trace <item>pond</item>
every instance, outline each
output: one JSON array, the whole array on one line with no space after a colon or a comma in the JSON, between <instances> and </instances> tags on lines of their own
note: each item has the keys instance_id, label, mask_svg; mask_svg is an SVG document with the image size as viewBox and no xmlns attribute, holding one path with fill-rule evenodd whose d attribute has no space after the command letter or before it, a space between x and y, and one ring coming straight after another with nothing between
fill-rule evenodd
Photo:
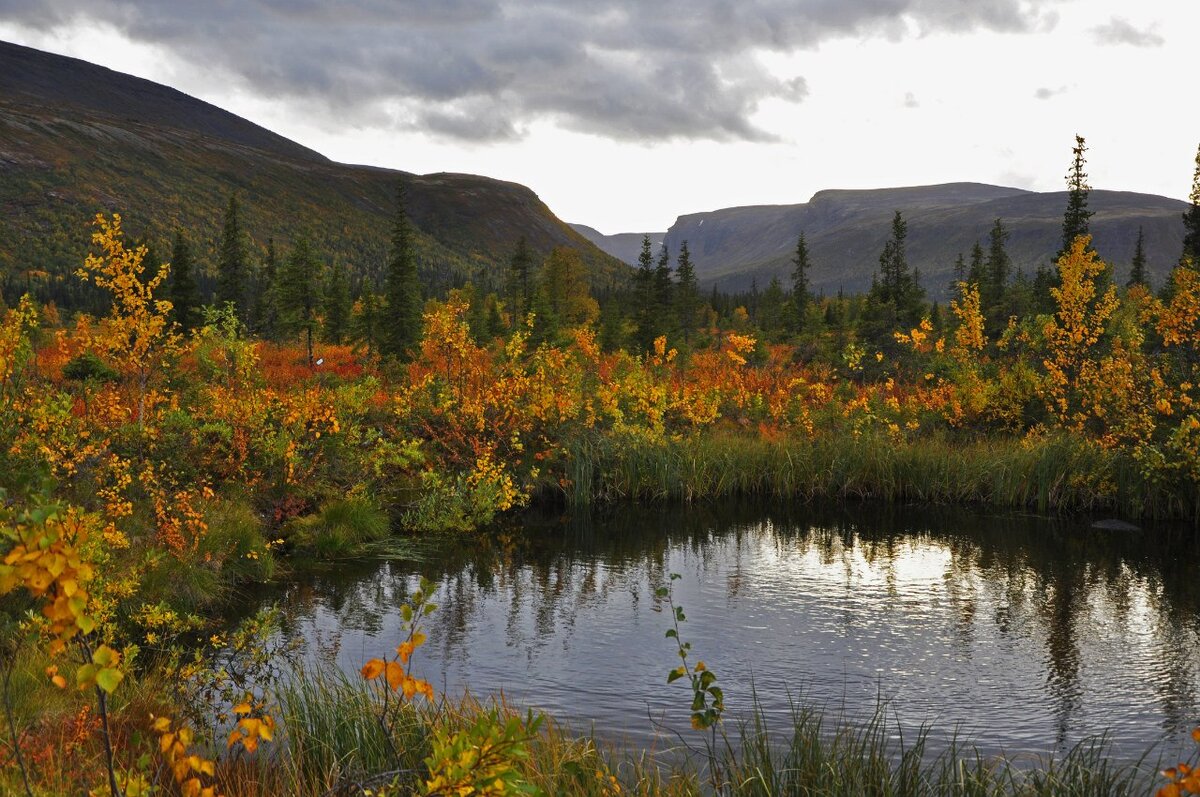
<instances>
[{"instance_id":1,"label":"pond","mask_svg":"<svg viewBox=\"0 0 1200 797\"><path fill-rule=\"evenodd\" d=\"M417 562L391 560L353 563L307 573L261 597L282 606L286 632L302 639L302 657L356 673L366 659L392 651L400 638L399 605L422 574L438 582L437 611L427 621L429 642L416 659L416 669L442 693L504 694L512 704L543 709L578 730L641 747L665 748L687 724L690 694L683 681L667 686L665 675L678 661L656 590L675 572L674 597L687 613L680 634L720 678L730 715L746 714L753 690L770 724L786 730L793 700L821 707L831 713L865 720L883 699L890 722L906 732L929 723L934 747L954 733L989 753L1045 753L1106 731L1117 757L1135 759L1153 746L1176 755L1199 716L1200 590L1194 547L1169 531L1121 532L1090 530L1087 522L904 507L736 506L621 508L596 516L527 519L517 527L425 550Z\"/></svg>"}]
</instances>

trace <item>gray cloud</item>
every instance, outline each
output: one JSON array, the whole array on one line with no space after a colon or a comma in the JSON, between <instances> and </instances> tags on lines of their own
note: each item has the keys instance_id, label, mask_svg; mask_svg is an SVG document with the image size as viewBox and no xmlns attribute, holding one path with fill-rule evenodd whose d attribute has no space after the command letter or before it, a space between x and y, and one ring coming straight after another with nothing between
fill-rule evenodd
<instances>
[{"instance_id":1,"label":"gray cloud","mask_svg":"<svg viewBox=\"0 0 1200 797\"><path fill-rule=\"evenodd\" d=\"M1125 44L1137 47L1159 47L1165 43L1165 39L1154 30L1153 26L1140 30L1127 20L1119 17L1113 17L1106 24L1092 28L1092 33L1096 41L1102 44L1118 45Z\"/></svg>"},{"instance_id":2,"label":"gray cloud","mask_svg":"<svg viewBox=\"0 0 1200 797\"><path fill-rule=\"evenodd\" d=\"M342 125L388 125L475 141L518 138L532 120L548 119L565 128L625 140L668 140L682 138L761 140L769 137L750 120L762 102L773 98L798 103L809 93L803 76L774 76L754 54L761 51L790 52L841 36L903 36L980 29L1008 32L1039 30L1054 25L1053 0L603 0L586 4L571 0L359 0L350 4L320 0L241 0L231 3L181 2L175 0L0 0L0 19L44 31L101 19L136 40L165 45L187 61L242 81L257 94L306 101L314 115Z\"/></svg>"},{"instance_id":3,"label":"gray cloud","mask_svg":"<svg viewBox=\"0 0 1200 797\"><path fill-rule=\"evenodd\" d=\"M1067 91L1067 86L1061 86L1057 88L1039 87L1034 93L1034 98L1041 100L1048 100Z\"/></svg>"}]
</instances>

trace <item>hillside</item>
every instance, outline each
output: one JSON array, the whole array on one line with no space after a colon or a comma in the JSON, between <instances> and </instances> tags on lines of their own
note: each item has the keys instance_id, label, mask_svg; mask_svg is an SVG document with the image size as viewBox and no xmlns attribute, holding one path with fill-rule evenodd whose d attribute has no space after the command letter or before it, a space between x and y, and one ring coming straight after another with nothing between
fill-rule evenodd
<instances>
[{"instance_id":1,"label":"hillside","mask_svg":"<svg viewBox=\"0 0 1200 797\"><path fill-rule=\"evenodd\" d=\"M944 295L958 252L967 257L976 239L986 247L988 233L995 219L1000 217L1011 232L1007 248L1016 266L1031 274L1038 266L1049 262L1060 246L1065 192L1042 193L970 183L871 190L832 190L817 192L809 202L795 205L740 207L680 216L666 235L672 252L687 239L701 281L727 289L747 289L755 279L761 288L776 274L786 283L798 232L804 230L813 260L812 285L818 292L861 291L869 286L895 210L901 211L908 223L908 260L921 271L923 282L934 297ZM1139 225L1145 230L1149 269L1156 284L1160 284L1179 256L1183 231L1180 216L1187 203L1158 196L1096 189L1090 194L1091 227L1098 252L1112 263L1120 280L1127 274Z\"/></svg>"},{"instance_id":2,"label":"hillside","mask_svg":"<svg viewBox=\"0 0 1200 797\"><path fill-rule=\"evenodd\" d=\"M475 278L496 286L520 235L539 256L562 244L579 249L597 284L623 278L628 269L561 221L527 187L478 176L455 174L414 175L385 169L341 164L230 113L166 87L77 60L0 42L0 254L0 284L7 294L26 289L72 306L86 303L86 294L70 276L88 247L90 218L97 212L122 212L128 230L165 253L176 227L188 230L203 262L212 264L223 211L232 190L238 192L245 210L245 226L260 251L270 237L284 247L299 234L307 235L330 261L346 265L357 275L377 278L386 256L397 180L403 177L410 185L410 215L419 232L420 262L426 284L438 286Z\"/></svg>"},{"instance_id":3,"label":"hillside","mask_svg":"<svg viewBox=\"0 0 1200 797\"><path fill-rule=\"evenodd\" d=\"M620 233L612 235L606 235L591 227L573 222L569 226L607 253L630 265L637 265L641 250L644 236L649 235L653 250L656 255L665 236L666 232L636 233Z\"/></svg>"}]
</instances>

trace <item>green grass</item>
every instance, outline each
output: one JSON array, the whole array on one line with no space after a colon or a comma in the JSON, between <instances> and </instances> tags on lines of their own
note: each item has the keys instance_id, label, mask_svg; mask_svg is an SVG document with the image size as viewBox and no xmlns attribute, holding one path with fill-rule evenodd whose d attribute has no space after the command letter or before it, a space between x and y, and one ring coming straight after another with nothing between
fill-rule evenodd
<instances>
[{"instance_id":1,"label":"green grass","mask_svg":"<svg viewBox=\"0 0 1200 797\"><path fill-rule=\"evenodd\" d=\"M941 751L931 750L928 726L906 740L887 719L886 705L877 706L872 719L861 725L830 721L821 711L793 704L791 728L780 731L770 729L756 703L752 717L736 726L736 745L723 738L708 749L710 772L716 773L716 793L748 797L784 794L804 795L906 797L1001 797L1007 795L1062 797L1070 795L1145 795L1156 778L1156 769L1142 761L1126 764L1116 763L1107 756L1107 745L1102 737L1081 742L1062 755L1019 761L984 755L974 747L954 739Z\"/></svg>"},{"instance_id":2,"label":"green grass","mask_svg":"<svg viewBox=\"0 0 1200 797\"><path fill-rule=\"evenodd\" d=\"M320 559L343 558L362 554L370 544L379 542L388 537L391 527L387 514L371 500L361 497L351 497L326 503L317 513L292 520L283 529L284 536L294 548L309 551Z\"/></svg>"},{"instance_id":3,"label":"green grass","mask_svg":"<svg viewBox=\"0 0 1200 797\"><path fill-rule=\"evenodd\" d=\"M883 703L858 722L794 702L789 720L772 728L755 698L742 721L730 719L712 736L686 730L678 748L658 752L601 742L548 720L527 744L528 757L518 764L524 779L547 795L610 795L618 783L622 794L665 796L711 794L726 797L766 797L770 795L822 795L828 797L1120 797L1149 794L1162 782L1153 761L1119 762L1110 757L1103 736L1087 740L1059 756L1008 758L987 755L959 740L934 744L929 726L911 735L900 734ZM387 715L390 735L381 723L378 704L360 679L330 667L301 672L274 689L273 713L280 724L274 742L252 758L215 752L221 792L229 797L360 795L396 779L402 795L411 794L424 777L434 729L461 730L492 709L504 717L521 715L501 699L481 701L469 696L417 706L392 704ZM159 681L135 678L116 705L120 762L130 760L145 746L123 730L128 722L141 726L149 712L172 713L160 699L170 689ZM76 696L68 692L52 693L34 674L37 662L27 656L19 662L14 691L19 726L31 728L30 702L40 694L60 702L55 715L70 716ZM89 745L88 771L35 772L35 795L70 793L82 776L89 784L101 775L95 745ZM0 794L22 794L15 766L9 764L6 731L0 749Z\"/></svg>"},{"instance_id":4,"label":"green grass","mask_svg":"<svg viewBox=\"0 0 1200 797\"><path fill-rule=\"evenodd\" d=\"M595 438L574 446L569 464L571 485L565 496L570 505L585 506L598 501L659 499L692 501L739 496L756 496L786 499L875 499L943 504L976 504L1026 508L1042 512L1117 512L1130 517L1194 517L1196 497L1178 494L1148 481L1131 458L1070 436L1053 436L1034 441L1006 438L960 441L939 434L912 440L895 440L885 435L844 435L772 440L726 432L712 432L658 444Z\"/></svg>"},{"instance_id":5,"label":"green grass","mask_svg":"<svg viewBox=\"0 0 1200 797\"><path fill-rule=\"evenodd\" d=\"M711 794L744 797L775 795L826 795L830 797L1072 797L1146 795L1158 781L1157 767L1146 761L1119 763L1110 758L1103 737L1085 741L1061 755L1015 759L984 755L972 746L954 739L940 751L933 748L928 727L905 738L889 719L886 705L877 705L868 720L856 722L830 717L811 707L794 703L790 722L781 728L771 728L756 701L749 716L707 736L687 731L686 744L663 755L601 743L548 722L528 746L530 756L521 767L525 779L548 795L602 795L618 781L623 793L639 795ZM362 683L337 671L301 673L278 693L283 732L277 754L256 764L227 759L221 765L227 795L296 795L353 794L396 778L409 789L423 776L431 732L438 726L461 729L497 703L482 703L470 697L418 709L405 708L392 713L394 731L390 744L382 729L375 705ZM502 716L515 713L500 701Z\"/></svg>"}]
</instances>

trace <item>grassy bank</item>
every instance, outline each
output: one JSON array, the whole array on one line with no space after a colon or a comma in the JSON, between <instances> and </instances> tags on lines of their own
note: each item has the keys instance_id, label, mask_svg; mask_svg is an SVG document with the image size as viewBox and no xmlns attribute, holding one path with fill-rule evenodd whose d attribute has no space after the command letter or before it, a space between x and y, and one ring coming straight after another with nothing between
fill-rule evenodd
<instances>
[{"instance_id":1,"label":"grassy bank","mask_svg":"<svg viewBox=\"0 0 1200 797\"><path fill-rule=\"evenodd\" d=\"M924 732L910 738L897 733L882 707L865 723L850 723L797 704L790 725L772 728L755 706L745 720L724 726L713 737L690 732L679 747L658 754L609 745L546 720L534 733L521 736L514 777L525 793L553 795L677 795L714 794L731 796L800 795L915 797L1146 795L1160 779L1153 762L1119 763L1108 758L1103 740L1083 742L1063 755L1017 761L983 755L969 744L953 743L944 750L932 749ZM443 700L422 708L393 705L384 717L363 684L337 672L302 673L279 690L280 742L272 754L250 759L230 755L217 762L215 782L226 797L393 794L423 794L429 773L427 762L438 740L482 725L528 727L529 715L493 701Z\"/></svg>"},{"instance_id":2,"label":"grassy bank","mask_svg":"<svg viewBox=\"0 0 1200 797\"><path fill-rule=\"evenodd\" d=\"M742 496L800 499L873 499L948 504L978 504L1042 512L1111 512L1134 518L1195 518L1199 507L1197 496L1147 479L1136 461L1123 452L1103 448L1086 440L1059 434L1029 441L1004 436L962 441L945 435L929 435L911 440L879 434L770 439L728 431L717 431L659 443L642 443L597 436L575 446L571 453L566 500L582 508L598 501L658 499L692 501Z\"/></svg>"}]
</instances>

